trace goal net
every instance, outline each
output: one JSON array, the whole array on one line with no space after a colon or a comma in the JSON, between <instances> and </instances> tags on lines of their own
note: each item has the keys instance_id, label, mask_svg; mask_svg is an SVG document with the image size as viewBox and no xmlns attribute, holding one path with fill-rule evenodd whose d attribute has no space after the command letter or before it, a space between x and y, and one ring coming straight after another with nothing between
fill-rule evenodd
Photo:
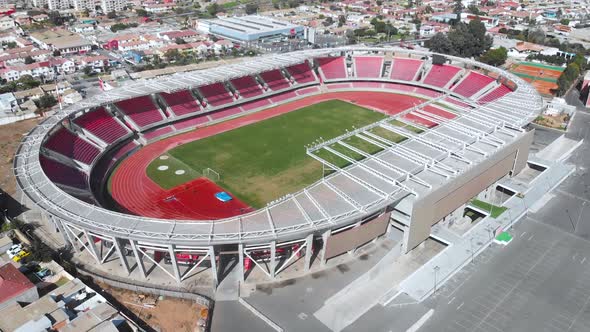
<instances>
[{"instance_id":1,"label":"goal net","mask_svg":"<svg viewBox=\"0 0 590 332\"><path fill-rule=\"evenodd\" d=\"M213 181L219 181L220 179L220 174L214 170L210 168L207 168L203 170L203 175Z\"/></svg>"}]
</instances>

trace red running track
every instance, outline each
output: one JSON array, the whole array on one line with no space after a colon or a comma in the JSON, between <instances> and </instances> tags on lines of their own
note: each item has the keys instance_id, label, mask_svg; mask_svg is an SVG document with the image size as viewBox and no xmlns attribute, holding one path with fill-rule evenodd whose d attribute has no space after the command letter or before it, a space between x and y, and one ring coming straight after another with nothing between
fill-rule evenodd
<instances>
[{"instance_id":1,"label":"red running track","mask_svg":"<svg viewBox=\"0 0 590 332\"><path fill-rule=\"evenodd\" d=\"M145 170L153 160L174 147L264 120L320 102L329 100L338 99L350 102L371 109L394 115L415 105L421 103L420 99L411 96L380 92L361 91L363 92L332 92L301 99L265 110L185 133L158 141L146 146L122 161L120 165L112 176L112 196L118 204L131 213L138 215L155 218L197 220L223 218L247 212L240 207L229 206L225 211L211 209L209 201L200 199L200 192L195 191L196 198L191 193L190 184L187 191L185 184L178 186L185 188L182 195L178 196L172 201L165 199L170 197L170 191L175 191L178 187L168 191L163 189L148 177Z\"/></svg>"}]
</instances>

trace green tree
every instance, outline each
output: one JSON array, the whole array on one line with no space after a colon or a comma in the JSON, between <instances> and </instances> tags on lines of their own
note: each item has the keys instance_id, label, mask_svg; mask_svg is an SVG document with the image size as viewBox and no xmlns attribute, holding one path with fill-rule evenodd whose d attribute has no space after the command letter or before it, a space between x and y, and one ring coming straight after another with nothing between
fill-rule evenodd
<instances>
[{"instance_id":1,"label":"green tree","mask_svg":"<svg viewBox=\"0 0 590 332\"><path fill-rule=\"evenodd\" d=\"M178 44L186 44L186 41L183 39L179 37L175 38L175 43Z\"/></svg>"},{"instance_id":2,"label":"green tree","mask_svg":"<svg viewBox=\"0 0 590 332\"><path fill-rule=\"evenodd\" d=\"M455 0L454 2L453 9L453 13L456 14L456 19L457 23L460 22L461 18L461 14L463 10L463 5L461 0Z\"/></svg>"},{"instance_id":3,"label":"green tree","mask_svg":"<svg viewBox=\"0 0 590 332\"><path fill-rule=\"evenodd\" d=\"M56 98L52 95L48 94L45 94L39 98L36 103L38 107L44 109L48 109L52 107L57 104L57 102Z\"/></svg>"},{"instance_id":4,"label":"green tree","mask_svg":"<svg viewBox=\"0 0 590 332\"><path fill-rule=\"evenodd\" d=\"M500 66L504 64L506 62L507 58L508 50L503 47L499 47L501 48L494 49L490 49L479 58L479 61L494 66Z\"/></svg>"},{"instance_id":5,"label":"green tree","mask_svg":"<svg viewBox=\"0 0 590 332\"><path fill-rule=\"evenodd\" d=\"M258 9L258 5L254 3L248 3L247 5L246 3L245 10L246 14L253 14L257 13Z\"/></svg>"},{"instance_id":6,"label":"green tree","mask_svg":"<svg viewBox=\"0 0 590 332\"><path fill-rule=\"evenodd\" d=\"M35 60L30 56L26 56L24 60L25 64L31 64L35 62Z\"/></svg>"},{"instance_id":7,"label":"green tree","mask_svg":"<svg viewBox=\"0 0 590 332\"><path fill-rule=\"evenodd\" d=\"M115 11L111 11L107 13L107 18L112 19L118 18L117 17L117 15Z\"/></svg>"},{"instance_id":8,"label":"green tree","mask_svg":"<svg viewBox=\"0 0 590 332\"><path fill-rule=\"evenodd\" d=\"M149 13L144 9L136 9L135 11L138 16L143 17L148 17L149 15Z\"/></svg>"},{"instance_id":9,"label":"green tree","mask_svg":"<svg viewBox=\"0 0 590 332\"><path fill-rule=\"evenodd\" d=\"M91 75L93 72L93 68L90 66L85 66L83 69L84 74L87 75Z\"/></svg>"},{"instance_id":10,"label":"green tree","mask_svg":"<svg viewBox=\"0 0 590 332\"><path fill-rule=\"evenodd\" d=\"M212 16L214 16L219 12L222 10L220 6L216 3L213 3L206 7L207 12Z\"/></svg>"},{"instance_id":11,"label":"green tree","mask_svg":"<svg viewBox=\"0 0 590 332\"><path fill-rule=\"evenodd\" d=\"M432 37L427 43L429 48L433 52L447 54L453 54L454 52L452 43L446 35L440 32Z\"/></svg>"}]
</instances>

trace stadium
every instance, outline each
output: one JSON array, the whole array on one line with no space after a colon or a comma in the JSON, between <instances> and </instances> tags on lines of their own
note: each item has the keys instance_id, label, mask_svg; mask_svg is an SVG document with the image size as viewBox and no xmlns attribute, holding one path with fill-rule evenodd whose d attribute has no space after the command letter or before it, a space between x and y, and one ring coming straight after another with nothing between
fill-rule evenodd
<instances>
[{"instance_id":1,"label":"stadium","mask_svg":"<svg viewBox=\"0 0 590 332\"><path fill-rule=\"evenodd\" d=\"M242 63L174 75L126 85L55 112L24 137L13 162L22 204L38 212L79 255L90 255L98 266L112 261L132 278L144 279L157 270L179 283L189 280L197 269L210 269L213 282L217 286L220 264L227 256L236 259L242 282L250 269L259 269L271 279L298 259L307 271L314 257L322 263L353 250L387 233L392 227L403 232L403 250L407 253L428 239L432 226L463 208L468 201L504 177L514 175L525 167L533 133L522 128L542 112L543 100L530 85L514 74L472 60L397 48L357 47L322 49L256 57Z\"/></svg>"}]
</instances>

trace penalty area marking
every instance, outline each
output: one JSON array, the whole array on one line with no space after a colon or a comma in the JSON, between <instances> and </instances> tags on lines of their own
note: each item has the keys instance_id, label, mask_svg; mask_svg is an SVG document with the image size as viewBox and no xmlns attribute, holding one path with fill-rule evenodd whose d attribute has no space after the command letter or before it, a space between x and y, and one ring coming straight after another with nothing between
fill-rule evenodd
<instances>
[{"instance_id":1,"label":"penalty area marking","mask_svg":"<svg viewBox=\"0 0 590 332\"><path fill-rule=\"evenodd\" d=\"M181 175L185 174L185 170L176 170L175 173L177 175Z\"/></svg>"},{"instance_id":2,"label":"penalty area marking","mask_svg":"<svg viewBox=\"0 0 590 332\"><path fill-rule=\"evenodd\" d=\"M159 165L157 169L160 171L163 171L168 170L169 167L166 165L161 165L160 167Z\"/></svg>"}]
</instances>

